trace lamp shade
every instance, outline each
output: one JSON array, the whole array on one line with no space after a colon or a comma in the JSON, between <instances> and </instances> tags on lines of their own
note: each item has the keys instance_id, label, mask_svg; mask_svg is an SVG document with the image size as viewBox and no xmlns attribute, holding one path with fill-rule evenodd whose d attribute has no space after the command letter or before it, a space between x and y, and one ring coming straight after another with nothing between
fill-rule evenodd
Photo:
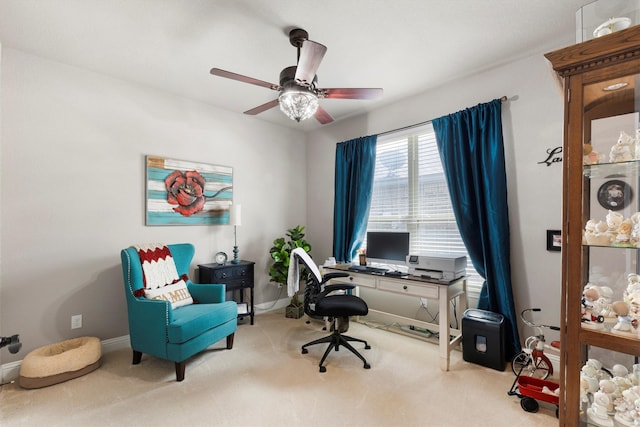
<instances>
[{"instance_id":1,"label":"lamp shade","mask_svg":"<svg viewBox=\"0 0 640 427\"><path fill-rule=\"evenodd\" d=\"M241 223L241 205L239 204L234 204L232 207L231 217L231 221L232 225L237 226L243 225Z\"/></svg>"},{"instance_id":2,"label":"lamp shade","mask_svg":"<svg viewBox=\"0 0 640 427\"><path fill-rule=\"evenodd\" d=\"M315 94L307 90L290 89L284 91L279 97L279 104L281 111L285 113L290 118L299 122L313 116L316 112L319 106L318 99Z\"/></svg>"}]
</instances>

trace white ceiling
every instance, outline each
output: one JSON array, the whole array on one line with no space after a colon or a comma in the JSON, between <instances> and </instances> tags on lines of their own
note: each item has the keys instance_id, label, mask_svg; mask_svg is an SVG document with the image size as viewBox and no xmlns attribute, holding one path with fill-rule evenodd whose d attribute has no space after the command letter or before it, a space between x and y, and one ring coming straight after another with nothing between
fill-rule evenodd
<instances>
[{"instance_id":1,"label":"white ceiling","mask_svg":"<svg viewBox=\"0 0 640 427\"><path fill-rule=\"evenodd\" d=\"M0 0L0 41L3 46L139 83L240 113L276 98L278 93L268 89L210 75L209 69L216 67L277 84L280 70L296 63L296 49L288 42L288 31L294 27L306 28L311 39L329 48L318 71L319 87L383 87L384 97L376 101L323 99L320 104L337 120L386 105L457 78L536 53L541 53L575 41L575 12L589 0L165 0ZM313 119L297 124L274 108L254 118L307 131L321 126Z\"/></svg>"}]
</instances>

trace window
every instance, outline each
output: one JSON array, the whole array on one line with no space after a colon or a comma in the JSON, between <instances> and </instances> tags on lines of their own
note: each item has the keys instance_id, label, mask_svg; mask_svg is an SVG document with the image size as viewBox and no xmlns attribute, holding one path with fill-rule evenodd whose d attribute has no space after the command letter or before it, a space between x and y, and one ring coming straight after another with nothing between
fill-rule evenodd
<instances>
[{"instance_id":1,"label":"window","mask_svg":"<svg viewBox=\"0 0 640 427\"><path fill-rule=\"evenodd\" d=\"M445 178L436 143L435 133L432 126L428 124L423 126L378 137L376 153L376 162L372 198L368 222L367 231L409 231L411 236L410 243L410 253L415 254L443 253L450 255L467 256L467 283L470 294L478 295L483 281L473 267L458 230L451 203Z\"/></svg>"}]
</instances>

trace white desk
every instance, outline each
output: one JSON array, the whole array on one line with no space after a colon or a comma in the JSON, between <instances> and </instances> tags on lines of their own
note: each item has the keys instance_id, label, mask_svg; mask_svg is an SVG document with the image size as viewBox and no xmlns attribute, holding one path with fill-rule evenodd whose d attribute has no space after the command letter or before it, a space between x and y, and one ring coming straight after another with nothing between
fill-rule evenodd
<instances>
[{"instance_id":1,"label":"white desk","mask_svg":"<svg viewBox=\"0 0 640 427\"><path fill-rule=\"evenodd\" d=\"M430 323L377 310L368 310L371 312L394 318L396 321L428 329L438 328L439 335L440 368L444 371L449 371L450 352L462 339L461 329L450 328L449 321L451 312L450 307L450 301L457 297L459 301L457 308L457 318L461 321L463 312L467 308L466 289L466 277L461 278L448 283L427 280L412 276L400 277L385 276L349 271L347 265L338 265L334 267L324 267L328 270L340 271L349 273L350 277L333 279L332 282L343 282L347 280L356 286L356 296L360 287L429 299L438 301L439 307L439 324Z\"/></svg>"}]
</instances>

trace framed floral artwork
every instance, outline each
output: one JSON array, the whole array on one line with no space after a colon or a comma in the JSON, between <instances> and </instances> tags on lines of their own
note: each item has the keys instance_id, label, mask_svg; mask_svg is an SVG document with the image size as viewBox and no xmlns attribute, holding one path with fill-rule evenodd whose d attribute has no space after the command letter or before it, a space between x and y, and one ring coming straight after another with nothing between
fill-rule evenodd
<instances>
[{"instance_id":1,"label":"framed floral artwork","mask_svg":"<svg viewBox=\"0 0 640 427\"><path fill-rule=\"evenodd\" d=\"M152 156L146 156L146 225L200 225L229 224L231 208L233 197L233 172L231 167Z\"/></svg>"}]
</instances>

